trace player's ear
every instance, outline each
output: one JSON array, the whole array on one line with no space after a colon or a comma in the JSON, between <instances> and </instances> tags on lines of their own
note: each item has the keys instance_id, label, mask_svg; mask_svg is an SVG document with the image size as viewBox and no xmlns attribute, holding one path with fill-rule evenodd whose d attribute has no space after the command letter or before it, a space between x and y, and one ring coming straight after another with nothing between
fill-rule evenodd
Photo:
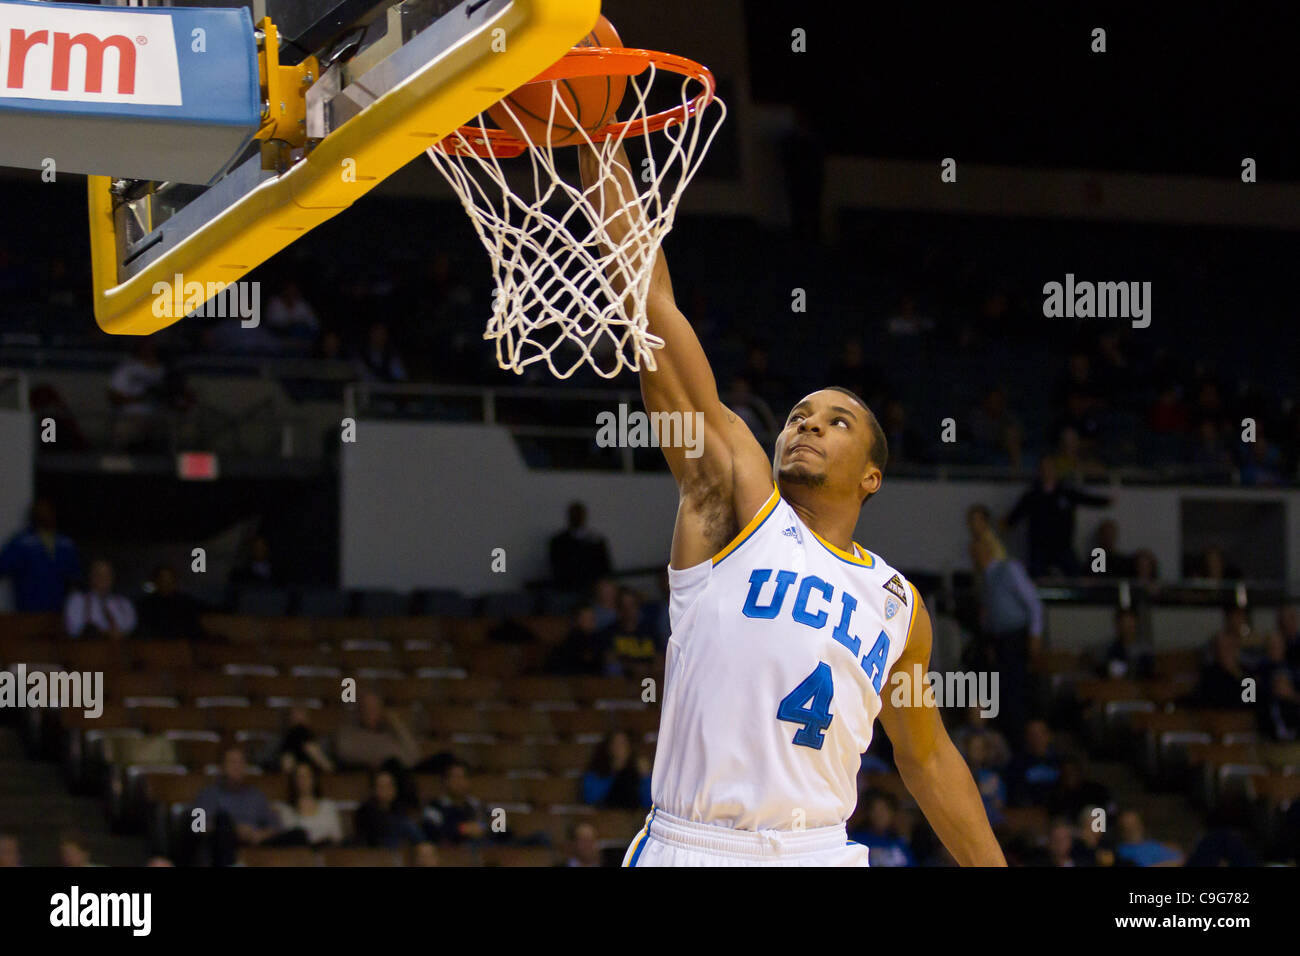
<instances>
[{"instance_id":1,"label":"player's ear","mask_svg":"<svg viewBox=\"0 0 1300 956\"><path fill-rule=\"evenodd\" d=\"M860 487L864 496L864 500L879 491L883 481L883 475L880 469L876 466L869 462L860 482Z\"/></svg>"}]
</instances>

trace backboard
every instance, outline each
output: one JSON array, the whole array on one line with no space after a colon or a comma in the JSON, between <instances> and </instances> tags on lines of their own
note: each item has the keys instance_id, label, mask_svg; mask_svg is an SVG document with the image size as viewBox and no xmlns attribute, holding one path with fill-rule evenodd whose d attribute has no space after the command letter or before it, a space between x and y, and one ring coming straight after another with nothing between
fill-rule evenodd
<instances>
[{"instance_id":1,"label":"backboard","mask_svg":"<svg viewBox=\"0 0 1300 956\"><path fill-rule=\"evenodd\" d=\"M262 114L245 128L241 147L209 182L191 183L146 178L134 170L102 169L88 181L95 316L100 327L113 334L149 334L179 320L293 241L345 209L425 149L555 62L597 21L599 0L252 0L246 3ZM176 41L183 89L187 72L204 64L190 49L192 30L178 22ZM184 144L169 142L165 123L151 140L136 140L149 159L162 161ZM195 3L189 11L159 5L152 14L197 16L213 4Z\"/></svg>"}]
</instances>

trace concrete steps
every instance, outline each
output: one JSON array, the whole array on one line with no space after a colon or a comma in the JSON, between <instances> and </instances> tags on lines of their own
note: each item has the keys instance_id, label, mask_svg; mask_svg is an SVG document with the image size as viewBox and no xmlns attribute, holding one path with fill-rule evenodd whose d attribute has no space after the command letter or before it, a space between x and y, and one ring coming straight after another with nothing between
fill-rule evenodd
<instances>
[{"instance_id":1,"label":"concrete steps","mask_svg":"<svg viewBox=\"0 0 1300 956\"><path fill-rule=\"evenodd\" d=\"M0 732L0 829L19 836L24 865L47 866L58 865L58 843L61 832L75 830L85 839L93 862L110 865L142 865L146 858L146 845L141 838L111 835L102 800L95 797L69 794L60 768L55 764L30 760L25 757L17 732L4 727Z\"/></svg>"}]
</instances>

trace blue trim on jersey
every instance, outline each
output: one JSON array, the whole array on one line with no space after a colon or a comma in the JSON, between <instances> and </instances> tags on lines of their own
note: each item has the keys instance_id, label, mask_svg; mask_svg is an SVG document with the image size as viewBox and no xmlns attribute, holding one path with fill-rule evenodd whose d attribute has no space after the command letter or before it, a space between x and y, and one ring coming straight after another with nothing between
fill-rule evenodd
<instances>
[{"instance_id":1,"label":"blue trim on jersey","mask_svg":"<svg viewBox=\"0 0 1300 956\"><path fill-rule=\"evenodd\" d=\"M651 827L657 808L653 808L644 830L644 834L631 859L628 864L629 868L635 867L639 858L645 847L648 841Z\"/></svg>"}]
</instances>

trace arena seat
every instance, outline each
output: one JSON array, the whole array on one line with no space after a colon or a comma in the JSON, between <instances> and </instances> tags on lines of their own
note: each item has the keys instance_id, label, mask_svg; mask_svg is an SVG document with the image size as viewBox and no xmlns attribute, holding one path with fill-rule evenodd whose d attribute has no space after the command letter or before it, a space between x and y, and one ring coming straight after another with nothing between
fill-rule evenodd
<instances>
[{"instance_id":1,"label":"arena seat","mask_svg":"<svg viewBox=\"0 0 1300 956\"><path fill-rule=\"evenodd\" d=\"M571 679L560 677L519 677L506 683L503 692L506 699L522 704L537 706L544 705L559 705L572 708L574 700L574 687Z\"/></svg>"},{"instance_id":2,"label":"arena seat","mask_svg":"<svg viewBox=\"0 0 1300 956\"><path fill-rule=\"evenodd\" d=\"M367 772L335 772L320 775L321 796L332 800L360 804L370 797L370 778Z\"/></svg>"},{"instance_id":3,"label":"arena seat","mask_svg":"<svg viewBox=\"0 0 1300 956\"><path fill-rule=\"evenodd\" d=\"M314 867L320 865L317 852L309 847L244 847L239 850L238 860L241 865L251 867Z\"/></svg>"},{"instance_id":4,"label":"arena seat","mask_svg":"<svg viewBox=\"0 0 1300 956\"><path fill-rule=\"evenodd\" d=\"M242 587L237 590L234 605L237 613L243 615L266 617L284 615L289 612L291 601L290 592L284 589L271 587Z\"/></svg>"},{"instance_id":5,"label":"arena seat","mask_svg":"<svg viewBox=\"0 0 1300 956\"><path fill-rule=\"evenodd\" d=\"M245 679L237 676L219 673L197 671L192 673L187 673L174 675L174 683L185 697L191 700L207 697L224 697L243 696L247 692Z\"/></svg>"},{"instance_id":6,"label":"arena seat","mask_svg":"<svg viewBox=\"0 0 1300 956\"><path fill-rule=\"evenodd\" d=\"M480 754L480 771L487 773L494 773L522 775L526 773L540 774L543 763L540 752L536 746L527 744L501 743L490 747L483 748Z\"/></svg>"},{"instance_id":7,"label":"arena seat","mask_svg":"<svg viewBox=\"0 0 1300 956\"><path fill-rule=\"evenodd\" d=\"M551 722L558 734L568 737L589 740L603 738L610 730L610 720L607 712L584 709L558 710L550 713Z\"/></svg>"},{"instance_id":8,"label":"arena seat","mask_svg":"<svg viewBox=\"0 0 1300 956\"><path fill-rule=\"evenodd\" d=\"M488 845L483 850L484 865L491 867L554 867L561 861L560 856L555 849L543 847L498 846Z\"/></svg>"},{"instance_id":9,"label":"arena seat","mask_svg":"<svg viewBox=\"0 0 1300 956\"><path fill-rule=\"evenodd\" d=\"M581 803L579 782L576 778L550 776L520 780L523 798L537 809L543 810L556 805L573 805Z\"/></svg>"},{"instance_id":10,"label":"arena seat","mask_svg":"<svg viewBox=\"0 0 1300 956\"><path fill-rule=\"evenodd\" d=\"M377 619L374 623L376 636L402 645L408 641L438 643L446 640L446 631L441 621L437 618L425 616L397 616Z\"/></svg>"},{"instance_id":11,"label":"arena seat","mask_svg":"<svg viewBox=\"0 0 1300 956\"><path fill-rule=\"evenodd\" d=\"M262 645L268 640L270 633L270 622L264 618L239 614L205 614L200 619L200 625L205 633L233 644L248 645Z\"/></svg>"},{"instance_id":12,"label":"arena seat","mask_svg":"<svg viewBox=\"0 0 1300 956\"><path fill-rule=\"evenodd\" d=\"M444 700L448 703L472 706L481 702L502 701L502 682L494 678L475 675L460 679L437 680L435 687L436 695L435 700Z\"/></svg>"},{"instance_id":13,"label":"arena seat","mask_svg":"<svg viewBox=\"0 0 1300 956\"><path fill-rule=\"evenodd\" d=\"M554 732L548 712L517 708L488 712L487 723L492 732L505 738L528 739L545 738L553 735Z\"/></svg>"},{"instance_id":14,"label":"arena seat","mask_svg":"<svg viewBox=\"0 0 1300 956\"><path fill-rule=\"evenodd\" d=\"M551 774L561 776L573 776L587 771L595 745L579 743L564 742L543 745L539 748L544 768Z\"/></svg>"},{"instance_id":15,"label":"arena seat","mask_svg":"<svg viewBox=\"0 0 1300 956\"><path fill-rule=\"evenodd\" d=\"M441 706L430 712L428 720L430 731L436 735L448 737L482 736L489 732L483 712L471 707Z\"/></svg>"},{"instance_id":16,"label":"arena seat","mask_svg":"<svg viewBox=\"0 0 1300 956\"><path fill-rule=\"evenodd\" d=\"M396 849L361 847L325 847L320 850L321 865L328 867L399 867L407 865L403 851Z\"/></svg>"}]
</instances>

